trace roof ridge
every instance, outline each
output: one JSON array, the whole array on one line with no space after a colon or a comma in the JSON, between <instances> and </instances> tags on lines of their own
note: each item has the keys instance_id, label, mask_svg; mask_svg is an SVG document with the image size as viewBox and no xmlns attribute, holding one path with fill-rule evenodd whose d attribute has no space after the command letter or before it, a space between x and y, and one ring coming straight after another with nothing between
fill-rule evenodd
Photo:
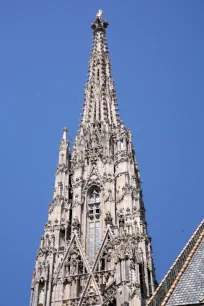
<instances>
[{"instance_id":1,"label":"roof ridge","mask_svg":"<svg viewBox=\"0 0 204 306\"><path fill-rule=\"evenodd\" d=\"M192 251L201 235L203 234L204 230L204 219L203 219L188 241L168 271L162 280L152 296L149 300L146 305L152 306L156 306L161 305L161 304L165 298L173 284L175 280L178 276L179 275L184 264ZM170 276L170 280L166 281L168 276ZM170 274L172 271L173 277ZM183 262L182 266L179 265ZM157 299L159 300L159 305L158 303ZM156 296L160 293L158 297ZM156 303L154 303L154 299L155 301ZM184 256L184 258L181 257Z\"/></svg>"}]
</instances>

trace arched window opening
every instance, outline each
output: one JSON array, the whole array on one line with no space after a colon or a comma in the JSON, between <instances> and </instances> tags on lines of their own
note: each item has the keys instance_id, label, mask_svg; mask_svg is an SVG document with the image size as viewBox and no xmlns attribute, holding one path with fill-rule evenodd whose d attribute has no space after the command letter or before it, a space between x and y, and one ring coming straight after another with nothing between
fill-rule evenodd
<instances>
[{"instance_id":1,"label":"arched window opening","mask_svg":"<svg viewBox=\"0 0 204 306\"><path fill-rule=\"evenodd\" d=\"M153 295L152 294L152 290L151 281L151 275L149 267L147 270L148 270L148 280L149 292L149 296Z\"/></svg>"},{"instance_id":2,"label":"arched window opening","mask_svg":"<svg viewBox=\"0 0 204 306\"><path fill-rule=\"evenodd\" d=\"M44 302L45 294L45 290L44 292L45 288L44 289L45 285L44 279L41 279L39 284L39 288L38 301L38 306L43 306Z\"/></svg>"},{"instance_id":3,"label":"arched window opening","mask_svg":"<svg viewBox=\"0 0 204 306\"><path fill-rule=\"evenodd\" d=\"M67 278L66 280L65 278L63 286L64 291L63 294L63 300L66 300L70 298L70 283Z\"/></svg>"},{"instance_id":4,"label":"arched window opening","mask_svg":"<svg viewBox=\"0 0 204 306\"><path fill-rule=\"evenodd\" d=\"M141 262L139 265L139 274L140 282L141 296L144 297L145 290L144 289L144 274L143 265Z\"/></svg>"},{"instance_id":5,"label":"arched window opening","mask_svg":"<svg viewBox=\"0 0 204 306\"><path fill-rule=\"evenodd\" d=\"M122 268L122 261L120 261L120 281L121 283L123 279L122 274L123 269Z\"/></svg>"},{"instance_id":6,"label":"arched window opening","mask_svg":"<svg viewBox=\"0 0 204 306\"><path fill-rule=\"evenodd\" d=\"M125 149L124 148L124 143L122 138L121 140L121 150Z\"/></svg>"},{"instance_id":7,"label":"arched window opening","mask_svg":"<svg viewBox=\"0 0 204 306\"><path fill-rule=\"evenodd\" d=\"M105 270L105 259L103 256L101 259L101 265L100 269L101 271Z\"/></svg>"},{"instance_id":8,"label":"arched window opening","mask_svg":"<svg viewBox=\"0 0 204 306\"><path fill-rule=\"evenodd\" d=\"M95 271L98 272L100 271L99 266L99 262L96 266Z\"/></svg>"},{"instance_id":9,"label":"arched window opening","mask_svg":"<svg viewBox=\"0 0 204 306\"><path fill-rule=\"evenodd\" d=\"M65 228L64 227L60 229L60 247L63 248L65 247Z\"/></svg>"},{"instance_id":10,"label":"arched window opening","mask_svg":"<svg viewBox=\"0 0 204 306\"><path fill-rule=\"evenodd\" d=\"M98 186L92 186L88 192L87 198L88 206L88 213L89 219L88 226L89 238L88 243L89 243L88 247L89 253L89 260L90 264L92 264L96 256L96 254L99 248L100 238L100 190Z\"/></svg>"},{"instance_id":11,"label":"arched window opening","mask_svg":"<svg viewBox=\"0 0 204 306\"><path fill-rule=\"evenodd\" d=\"M116 299L113 299L111 303L110 302L109 306L116 306L117 304L116 303ZM126 306L130 305L127 303L125 303L129 305L124 305Z\"/></svg>"},{"instance_id":12,"label":"arched window opening","mask_svg":"<svg viewBox=\"0 0 204 306\"><path fill-rule=\"evenodd\" d=\"M80 295L82 291L81 280L78 278L76 282L76 296L79 297L80 297Z\"/></svg>"},{"instance_id":13,"label":"arched window opening","mask_svg":"<svg viewBox=\"0 0 204 306\"><path fill-rule=\"evenodd\" d=\"M126 281L129 281L129 262L127 258L125 261L125 271L126 277Z\"/></svg>"}]
</instances>

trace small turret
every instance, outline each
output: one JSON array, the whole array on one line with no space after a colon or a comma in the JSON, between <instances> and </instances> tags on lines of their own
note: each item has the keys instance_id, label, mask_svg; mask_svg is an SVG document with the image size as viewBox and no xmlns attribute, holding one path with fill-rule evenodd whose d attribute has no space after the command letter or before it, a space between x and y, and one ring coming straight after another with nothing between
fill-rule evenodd
<instances>
[{"instance_id":1,"label":"small turret","mask_svg":"<svg viewBox=\"0 0 204 306\"><path fill-rule=\"evenodd\" d=\"M63 164L67 165L68 164L69 152L69 143L67 139L67 131L68 133L66 126L63 130L63 134L62 139L60 144L59 153L59 165Z\"/></svg>"},{"instance_id":2,"label":"small turret","mask_svg":"<svg viewBox=\"0 0 204 306\"><path fill-rule=\"evenodd\" d=\"M68 170L70 167L70 158L69 147L69 143L67 139L67 128L64 128L62 137L59 149L59 158L58 165L56 171L55 183L53 199L57 196L65 196L67 199L68 187L68 183L67 179L68 175Z\"/></svg>"}]
</instances>

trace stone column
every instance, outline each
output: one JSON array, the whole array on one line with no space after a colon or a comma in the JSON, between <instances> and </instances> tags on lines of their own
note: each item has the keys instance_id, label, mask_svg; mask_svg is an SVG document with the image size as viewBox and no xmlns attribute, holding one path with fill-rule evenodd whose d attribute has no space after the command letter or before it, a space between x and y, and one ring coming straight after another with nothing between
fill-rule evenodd
<instances>
[{"instance_id":1,"label":"stone column","mask_svg":"<svg viewBox=\"0 0 204 306\"><path fill-rule=\"evenodd\" d=\"M51 257L49 271L49 277L47 281L48 281L48 286L46 306L50 306L51 302L52 286L52 280L53 268L54 254L51 254Z\"/></svg>"},{"instance_id":2,"label":"stone column","mask_svg":"<svg viewBox=\"0 0 204 306\"><path fill-rule=\"evenodd\" d=\"M37 306L38 302L39 288L39 281L37 281L35 287L34 303L34 306Z\"/></svg>"},{"instance_id":3,"label":"stone column","mask_svg":"<svg viewBox=\"0 0 204 306\"><path fill-rule=\"evenodd\" d=\"M147 264L148 263L144 262L144 279L145 283L146 291L147 296L149 296L149 286L148 283L149 285L148 277Z\"/></svg>"},{"instance_id":4,"label":"stone column","mask_svg":"<svg viewBox=\"0 0 204 306\"><path fill-rule=\"evenodd\" d=\"M33 302L34 292L32 288L31 289L30 302L30 306L33 306Z\"/></svg>"},{"instance_id":5,"label":"stone column","mask_svg":"<svg viewBox=\"0 0 204 306\"><path fill-rule=\"evenodd\" d=\"M47 299L47 301L46 306L50 306L51 292L52 285L51 281L51 277L49 277L48 284Z\"/></svg>"},{"instance_id":6,"label":"stone column","mask_svg":"<svg viewBox=\"0 0 204 306\"><path fill-rule=\"evenodd\" d=\"M46 280L44 286L44 297L43 306L46 306L46 302L47 292L47 288L48 280Z\"/></svg>"},{"instance_id":7,"label":"stone column","mask_svg":"<svg viewBox=\"0 0 204 306\"><path fill-rule=\"evenodd\" d=\"M150 272L150 274L151 286L152 290L152 294L153 294L155 289L154 286L153 273L152 269Z\"/></svg>"}]
</instances>

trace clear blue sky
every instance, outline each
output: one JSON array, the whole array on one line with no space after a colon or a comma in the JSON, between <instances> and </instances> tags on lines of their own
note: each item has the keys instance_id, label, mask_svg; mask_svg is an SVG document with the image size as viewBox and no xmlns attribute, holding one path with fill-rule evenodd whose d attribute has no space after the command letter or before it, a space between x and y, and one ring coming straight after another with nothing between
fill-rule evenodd
<instances>
[{"instance_id":1,"label":"clear blue sky","mask_svg":"<svg viewBox=\"0 0 204 306\"><path fill-rule=\"evenodd\" d=\"M14 306L27 306L29 302L31 277L36 253L47 217L48 206L51 200L58 155L58 149L63 127L68 126L70 140L73 141L78 126L85 82L92 39L92 31L89 27L98 9L103 9L105 18L109 21L108 38L121 118L125 121L126 126L131 128L142 178L149 233L153 240L153 247L157 278L160 281L203 217L204 163L204 146L203 141L204 117L204 0L188 0L166 1L160 0L138 1L134 0L124 1L105 0L101 1L37 0L33 1L12 0L0 2L0 137L1 143L0 157L1 167L0 183L1 193L1 211L0 234L1 241L0 264L1 277L0 281L1 305Z\"/></svg>"}]
</instances>

